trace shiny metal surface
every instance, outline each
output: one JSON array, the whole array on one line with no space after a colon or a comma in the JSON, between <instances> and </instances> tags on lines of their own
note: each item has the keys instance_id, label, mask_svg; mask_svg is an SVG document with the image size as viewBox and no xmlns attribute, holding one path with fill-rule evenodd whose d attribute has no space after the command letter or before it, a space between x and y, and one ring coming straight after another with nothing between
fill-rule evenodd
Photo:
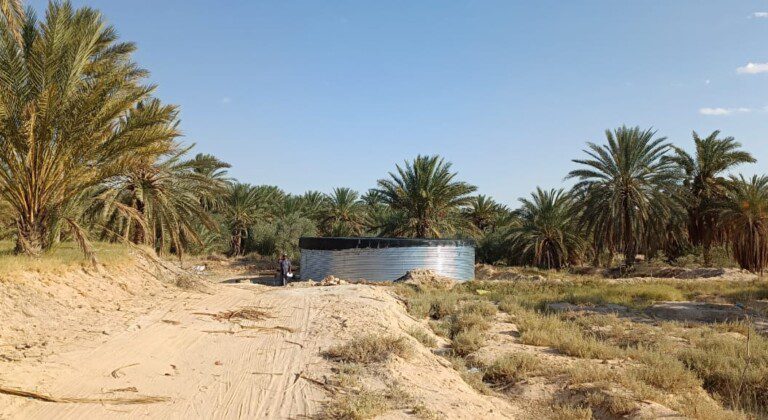
<instances>
[{"instance_id":1,"label":"shiny metal surface","mask_svg":"<svg viewBox=\"0 0 768 420\"><path fill-rule=\"evenodd\" d=\"M414 247L368 248L333 250L301 249L301 279L321 280L329 275L348 280L391 281L403 276L407 271L414 269L430 269L441 275L463 281L474 279L474 267L475 251L473 246L416 246Z\"/></svg>"}]
</instances>

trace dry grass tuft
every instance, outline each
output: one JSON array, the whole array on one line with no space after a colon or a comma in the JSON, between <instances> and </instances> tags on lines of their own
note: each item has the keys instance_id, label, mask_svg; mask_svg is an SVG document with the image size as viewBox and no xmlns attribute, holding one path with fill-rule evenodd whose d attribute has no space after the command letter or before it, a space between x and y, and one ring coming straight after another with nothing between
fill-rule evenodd
<instances>
[{"instance_id":1,"label":"dry grass tuft","mask_svg":"<svg viewBox=\"0 0 768 420\"><path fill-rule=\"evenodd\" d=\"M702 378L704 388L717 396L728 405L737 409L744 410L768 417L768 339L751 331L749 335L749 344L747 338L715 333L710 331L687 335L693 346L682 350L679 355L680 360L690 369L695 372Z\"/></svg>"},{"instance_id":2,"label":"dry grass tuft","mask_svg":"<svg viewBox=\"0 0 768 420\"><path fill-rule=\"evenodd\" d=\"M618 390L605 388L596 387L586 392L585 399L585 403L590 407L590 411L603 411L612 416L623 417L635 412L639 407L638 401L630 396Z\"/></svg>"},{"instance_id":3,"label":"dry grass tuft","mask_svg":"<svg viewBox=\"0 0 768 420\"><path fill-rule=\"evenodd\" d=\"M685 392L701 386L701 382L698 378L695 373L688 369L676 358L672 355L640 350L637 357L644 365L635 367L629 373L643 382L656 388L668 392Z\"/></svg>"},{"instance_id":4,"label":"dry grass tuft","mask_svg":"<svg viewBox=\"0 0 768 420\"><path fill-rule=\"evenodd\" d=\"M381 392L364 391L354 394L342 395L332 400L325 408L320 417L324 419L349 420L357 420L373 418L384 413L389 410L389 404L385 394Z\"/></svg>"},{"instance_id":5,"label":"dry grass tuft","mask_svg":"<svg viewBox=\"0 0 768 420\"><path fill-rule=\"evenodd\" d=\"M426 420L437 420L441 418L437 413L431 410L425 405L423 403L419 403L414 406L411 411L412 415L418 418Z\"/></svg>"},{"instance_id":6,"label":"dry grass tuft","mask_svg":"<svg viewBox=\"0 0 768 420\"><path fill-rule=\"evenodd\" d=\"M483 381L483 372L479 369L468 369L466 362L462 357L456 356L447 356L446 358L452 365L454 369L458 372L465 383L480 393L486 395L491 394L491 391L487 384Z\"/></svg>"},{"instance_id":7,"label":"dry grass tuft","mask_svg":"<svg viewBox=\"0 0 768 420\"><path fill-rule=\"evenodd\" d=\"M403 337L368 335L350 341L344 344L332 347L325 352L326 357L338 361L349 363L358 363L367 364L384 362L394 355L406 359L410 357L413 350L408 343L407 339Z\"/></svg>"},{"instance_id":8,"label":"dry grass tuft","mask_svg":"<svg viewBox=\"0 0 768 420\"><path fill-rule=\"evenodd\" d=\"M562 404L557 404L552 407L552 415L550 418L553 420L591 420L593 416L592 410L588 407L581 407L576 405Z\"/></svg>"},{"instance_id":9,"label":"dry grass tuft","mask_svg":"<svg viewBox=\"0 0 768 420\"><path fill-rule=\"evenodd\" d=\"M424 346L430 348L435 348L437 345L437 341L431 333L422 328L418 327L411 327L407 332Z\"/></svg>"},{"instance_id":10,"label":"dry grass tuft","mask_svg":"<svg viewBox=\"0 0 768 420\"><path fill-rule=\"evenodd\" d=\"M541 360L534 355L528 353L518 352L507 354L497 359L485 368L483 379L488 382L500 387L506 388L537 373L541 373L543 366Z\"/></svg>"},{"instance_id":11,"label":"dry grass tuft","mask_svg":"<svg viewBox=\"0 0 768 420\"><path fill-rule=\"evenodd\" d=\"M485 338L482 332L477 330L471 330L469 331L462 331L454 335L452 342L452 348L455 353L460 356L466 356L480 349L485 343Z\"/></svg>"},{"instance_id":12,"label":"dry grass tuft","mask_svg":"<svg viewBox=\"0 0 768 420\"><path fill-rule=\"evenodd\" d=\"M577 325L562 320L554 315L544 315L526 311L515 316L513 320L517 323L521 336L521 340L526 344L551 347L558 350L567 355L582 358L610 359L622 356L621 349L604 343L593 336L585 334Z\"/></svg>"}]
</instances>

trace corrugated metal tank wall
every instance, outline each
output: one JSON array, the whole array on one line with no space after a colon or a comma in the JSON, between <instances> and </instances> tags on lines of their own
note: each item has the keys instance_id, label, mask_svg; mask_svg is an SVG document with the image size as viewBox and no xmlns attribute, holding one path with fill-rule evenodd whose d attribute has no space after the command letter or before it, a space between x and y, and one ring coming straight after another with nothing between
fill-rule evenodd
<instances>
[{"instance_id":1,"label":"corrugated metal tank wall","mask_svg":"<svg viewBox=\"0 0 768 420\"><path fill-rule=\"evenodd\" d=\"M474 279L474 270L475 252L473 244L469 241L437 240L384 239L372 238L303 238L300 242L301 254L301 279L321 280L329 275L348 280L391 281L403 276L407 271L415 269L430 269L441 275L463 281Z\"/></svg>"}]
</instances>

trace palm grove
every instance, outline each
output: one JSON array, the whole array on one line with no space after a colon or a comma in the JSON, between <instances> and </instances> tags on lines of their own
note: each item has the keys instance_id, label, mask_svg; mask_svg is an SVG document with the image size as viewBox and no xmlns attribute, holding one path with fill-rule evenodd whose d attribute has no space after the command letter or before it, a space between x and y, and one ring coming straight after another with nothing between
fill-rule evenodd
<instances>
[{"instance_id":1,"label":"palm grove","mask_svg":"<svg viewBox=\"0 0 768 420\"><path fill-rule=\"evenodd\" d=\"M0 0L0 183L0 236L13 240L18 254L38 255L65 241L75 241L90 256L92 240L119 241L150 246L158 253L174 254L222 252L230 255L295 253L300 235L355 236L452 237L476 239L479 261L555 268L591 264L595 266L632 265L638 255L671 261L692 256L712 265L714 252L725 253L743 268L761 272L768 262L768 177L728 176L735 166L756 162L734 139L715 132L703 138L694 132L692 153L675 146L653 131L628 126L606 131L603 143L589 143L567 178L576 184L569 190L537 190L514 210L476 193L475 187L458 179L450 164L437 156L420 156L399 166L362 195L346 187L326 193L311 191L301 195L288 194L274 186L255 186L234 181L226 175L229 165L210 155L193 155L179 142L178 108L153 97L154 86L146 82L147 73L131 59L136 46L120 40L95 9L74 7L69 3L51 2L41 19L17 0Z\"/></svg>"}]
</instances>

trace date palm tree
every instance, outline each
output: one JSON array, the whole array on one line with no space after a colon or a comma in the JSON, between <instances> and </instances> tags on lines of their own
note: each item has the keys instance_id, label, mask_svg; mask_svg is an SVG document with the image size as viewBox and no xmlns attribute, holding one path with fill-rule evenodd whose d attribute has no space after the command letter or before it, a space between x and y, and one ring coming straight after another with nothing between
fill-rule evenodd
<instances>
[{"instance_id":1,"label":"date palm tree","mask_svg":"<svg viewBox=\"0 0 768 420\"><path fill-rule=\"evenodd\" d=\"M245 253L244 241L248 236L250 230L257 221L269 218L273 209L275 200L282 192L275 187L267 186L259 186L255 187L248 184L234 183L229 186L229 190L225 196L223 210L224 222L230 234L230 255L236 256Z\"/></svg>"},{"instance_id":2,"label":"date palm tree","mask_svg":"<svg viewBox=\"0 0 768 420\"><path fill-rule=\"evenodd\" d=\"M422 238L434 237L438 238L472 230L472 226L461 212L462 207L469 205L472 199L470 194L476 192L476 187L461 181L455 181L457 173L451 171L451 163L438 156L419 156L411 162L405 162L405 166L396 165L396 172L390 172L390 179L379 179L377 191L383 196L383 200L391 209L393 213L383 230L384 234Z\"/></svg>"},{"instance_id":3,"label":"date palm tree","mask_svg":"<svg viewBox=\"0 0 768 420\"><path fill-rule=\"evenodd\" d=\"M493 230L501 219L508 213L506 207L498 203L488 196L481 194L473 197L469 205L465 210L465 214L480 232L488 232Z\"/></svg>"},{"instance_id":4,"label":"date palm tree","mask_svg":"<svg viewBox=\"0 0 768 420\"><path fill-rule=\"evenodd\" d=\"M537 188L536 192L532 193L530 199L520 198L521 208L517 210L518 223L509 230L509 246L511 258L517 263L549 269L559 269L578 259L584 250L584 242L578 232L577 225L577 219L572 198L561 189L548 191Z\"/></svg>"},{"instance_id":5,"label":"date palm tree","mask_svg":"<svg viewBox=\"0 0 768 420\"><path fill-rule=\"evenodd\" d=\"M202 176L207 180L218 185L223 188L230 180L227 169L231 168L230 164L221 160L214 156L209 154L197 153L194 158L188 162L194 172ZM223 192L218 194L203 194L201 197L201 205L208 211L214 211L220 209L224 195Z\"/></svg>"},{"instance_id":6,"label":"date palm tree","mask_svg":"<svg viewBox=\"0 0 768 420\"><path fill-rule=\"evenodd\" d=\"M0 175L0 196L10 206L17 239L16 251L28 254L38 254L55 243L50 233L58 229L57 224L63 223L82 245L86 242L83 228L78 225L78 220L87 206L73 205L73 201L81 199L82 194L121 175L147 158L166 151L174 138L178 136L175 107L163 105L149 97L155 88L142 82L147 73L131 60L134 44L118 42L115 30L106 24L98 12L89 8L74 9L70 2L48 4L45 19L40 23L32 13L23 17L22 30L18 34L11 14L5 13L0 22ZM6 10L16 10L13 1L0 4ZM73 213L62 215L62 208Z\"/></svg>"},{"instance_id":7,"label":"date palm tree","mask_svg":"<svg viewBox=\"0 0 768 420\"><path fill-rule=\"evenodd\" d=\"M357 192L349 188L341 187L343 188L334 188L333 192L327 196L326 201L325 217L322 222L323 231L326 235L333 236L361 236L365 229L365 217L363 203L360 199Z\"/></svg>"},{"instance_id":8,"label":"date palm tree","mask_svg":"<svg viewBox=\"0 0 768 420\"><path fill-rule=\"evenodd\" d=\"M200 171L200 156L187 160L182 159L191 148L175 150L166 160L158 157L155 161L136 166L124 175L104 186L97 196L97 206L108 219L106 236L119 232L121 237L138 244L152 245L159 254L169 249L181 257L190 245L201 246L201 230L214 231L218 228L206 204L215 202L226 190L226 181L215 171Z\"/></svg>"},{"instance_id":9,"label":"date palm tree","mask_svg":"<svg viewBox=\"0 0 768 420\"><path fill-rule=\"evenodd\" d=\"M669 157L670 161L674 162L683 170L685 177L683 184L690 196L687 206L688 216L688 231L690 240L693 244L702 246L705 265L710 265L712 245L722 241L724 234L720 229L718 219L719 213L716 209L718 203L724 199L728 186L728 180L723 174L737 165L757 162L749 153L741 149L741 145L732 137L718 138L721 132L715 131L703 139L694 131L693 138L696 152L692 155L679 148L674 148L675 154Z\"/></svg>"},{"instance_id":10,"label":"date palm tree","mask_svg":"<svg viewBox=\"0 0 768 420\"><path fill-rule=\"evenodd\" d=\"M623 126L612 131L605 130L607 144L601 145L589 142L585 151L587 158L573 160L583 167L572 171L566 177L578 179L573 191L581 198L581 223L594 239L597 253L606 248L612 251L617 248L624 253L626 265L630 266L634 263L637 253L645 248L647 241L647 229L650 225L670 220L674 212L681 211L678 183L682 176L675 164L664 157L671 147L664 137L657 137L653 129L642 130L638 127L630 128Z\"/></svg>"},{"instance_id":11,"label":"date palm tree","mask_svg":"<svg viewBox=\"0 0 768 420\"><path fill-rule=\"evenodd\" d=\"M300 197L302 212L305 217L313 221L317 225L321 224L324 218L328 204L328 196L322 192L316 191L308 191L303 194Z\"/></svg>"},{"instance_id":12,"label":"date palm tree","mask_svg":"<svg viewBox=\"0 0 768 420\"><path fill-rule=\"evenodd\" d=\"M748 180L741 176L737 177L732 176L718 215L720 224L725 230L732 249L734 258L743 269L762 273L768 264L768 176L754 176Z\"/></svg>"},{"instance_id":13,"label":"date palm tree","mask_svg":"<svg viewBox=\"0 0 768 420\"><path fill-rule=\"evenodd\" d=\"M390 208L384 201L384 197L382 193L376 189L370 189L360 197L363 204L365 219L366 235L379 236L384 234L385 228L392 220L392 212Z\"/></svg>"}]
</instances>

